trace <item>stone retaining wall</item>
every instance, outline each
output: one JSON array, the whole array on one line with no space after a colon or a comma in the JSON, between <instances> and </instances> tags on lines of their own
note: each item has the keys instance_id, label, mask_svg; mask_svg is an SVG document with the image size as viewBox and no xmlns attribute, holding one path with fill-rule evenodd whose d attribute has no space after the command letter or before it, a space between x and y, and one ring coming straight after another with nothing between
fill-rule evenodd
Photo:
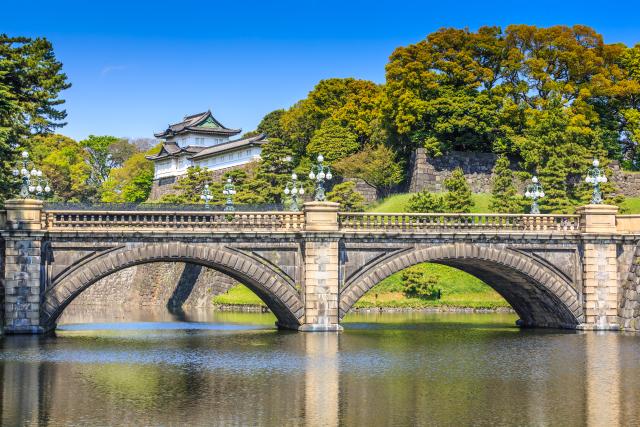
<instances>
[{"instance_id":1,"label":"stone retaining wall","mask_svg":"<svg viewBox=\"0 0 640 427\"><path fill-rule=\"evenodd\" d=\"M640 246L637 246L627 275L626 280L622 279L622 296L620 302L620 317L621 327L627 330L631 330L640 331Z\"/></svg>"},{"instance_id":2,"label":"stone retaining wall","mask_svg":"<svg viewBox=\"0 0 640 427\"><path fill-rule=\"evenodd\" d=\"M461 167L474 193L490 193L492 184L492 170L498 157L494 153L466 152L453 152L437 157L428 157L423 147L414 152L410 163L411 167L410 173L409 192L416 192L424 190L435 192L444 192L444 180L449 177L454 169ZM613 173L612 180L617 187L620 194L629 197L640 197L640 173L621 170L618 162L613 161L608 164ZM516 186L521 192L525 184L516 178ZM517 165L512 163L512 170L518 170Z\"/></svg>"},{"instance_id":3,"label":"stone retaining wall","mask_svg":"<svg viewBox=\"0 0 640 427\"><path fill-rule=\"evenodd\" d=\"M152 263L127 268L102 279L81 293L72 303L85 306L96 305L116 304L126 306L139 306L212 307L212 297L225 292L231 287L236 284L235 280L217 271L192 264L178 263Z\"/></svg>"}]
</instances>

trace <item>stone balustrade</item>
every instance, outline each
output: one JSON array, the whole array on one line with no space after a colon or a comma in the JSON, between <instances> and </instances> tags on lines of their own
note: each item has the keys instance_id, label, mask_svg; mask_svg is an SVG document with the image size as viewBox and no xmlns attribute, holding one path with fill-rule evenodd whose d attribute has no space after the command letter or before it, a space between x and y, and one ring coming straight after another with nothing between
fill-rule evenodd
<instances>
[{"instance_id":1,"label":"stone balustrade","mask_svg":"<svg viewBox=\"0 0 640 427\"><path fill-rule=\"evenodd\" d=\"M224 212L188 211L94 211L48 210L43 212L43 228L54 231L81 230L143 230L150 229L189 230L272 231L301 231L304 227L304 217L302 212Z\"/></svg>"},{"instance_id":2,"label":"stone balustrade","mask_svg":"<svg viewBox=\"0 0 640 427\"><path fill-rule=\"evenodd\" d=\"M616 226L617 232L622 233L640 233L640 215L636 214L630 215L618 215L616 218Z\"/></svg>"},{"instance_id":3,"label":"stone balustrade","mask_svg":"<svg viewBox=\"0 0 640 427\"><path fill-rule=\"evenodd\" d=\"M412 232L459 230L471 230L478 231L489 230L494 231L575 232L580 232L580 215L530 215L508 214L464 214L414 213L406 214L384 213L344 213L338 214L340 229L346 231L379 231Z\"/></svg>"}]
</instances>

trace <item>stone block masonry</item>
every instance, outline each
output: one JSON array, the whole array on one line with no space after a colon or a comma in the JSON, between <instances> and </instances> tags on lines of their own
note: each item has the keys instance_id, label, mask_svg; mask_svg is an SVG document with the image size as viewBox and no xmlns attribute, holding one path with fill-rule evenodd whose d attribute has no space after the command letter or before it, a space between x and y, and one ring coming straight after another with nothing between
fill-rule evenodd
<instances>
[{"instance_id":1,"label":"stone block masonry","mask_svg":"<svg viewBox=\"0 0 640 427\"><path fill-rule=\"evenodd\" d=\"M213 297L223 293L236 284L236 280L215 270L192 264L182 263L150 263L127 268L102 279L84 291L73 301L71 305L82 306L118 305L125 307L154 306L189 307L213 307Z\"/></svg>"},{"instance_id":2,"label":"stone block masonry","mask_svg":"<svg viewBox=\"0 0 640 427\"><path fill-rule=\"evenodd\" d=\"M492 185L492 173L497 157L494 153L470 152L458 152L454 151L438 157L427 156L424 148L418 148L413 154L410 164L409 192L418 192L424 190L435 192L445 191L444 180L449 177L454 169L461 167L473 193L490 193ZM640 197L640 172L623 171L618 162L613 161L608 164L612 171L612 180L620 194L627 197ZM516 179L516 186L520 192L524 189L525 183ZM512 164L512 170L518 170L517 164Z\"/></svg>"},{"instance_id":3,"label":"stone block masonry","mask_svg":"<svg viewBox=\"0 0 640 427\"><path fill-rule=\"evenodd\" d=\"M41 282L40 278L41 268L41 241L43 232L23 231L5 239L5 263L4 298L5 304L4 309L6 313L4 329L5 333L39 333L43 332L40 322L40 304Z\"/></svg>"}]
</instances>

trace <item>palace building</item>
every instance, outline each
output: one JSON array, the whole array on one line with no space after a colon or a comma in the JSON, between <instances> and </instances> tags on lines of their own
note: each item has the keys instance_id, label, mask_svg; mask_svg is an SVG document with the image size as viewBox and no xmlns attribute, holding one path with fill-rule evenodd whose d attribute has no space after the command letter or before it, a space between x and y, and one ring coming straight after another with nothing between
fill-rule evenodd
<instances>
[{"instance_id":1,"label":"palace building","mask_svg":"<svg viewBox=\"0 0 640 427\"><path fill-rule=\"evenodd\" d=\"M158 138L164 140L161 151L156 155L146 157L154 163L154 183L151 198L154 199L167 192L160 187L168 186L187 173L187 168L198 166L209 170L220 171L220 176L226 170L240 167L260 158L261 146L267 142L264 134L257 135L246 138L232 138L240 133L242 129L233 129L225 127L213 117L211 111L187 116L181 122L169 125L165 131L153 134Z\"/></svg>"}]
</instances>

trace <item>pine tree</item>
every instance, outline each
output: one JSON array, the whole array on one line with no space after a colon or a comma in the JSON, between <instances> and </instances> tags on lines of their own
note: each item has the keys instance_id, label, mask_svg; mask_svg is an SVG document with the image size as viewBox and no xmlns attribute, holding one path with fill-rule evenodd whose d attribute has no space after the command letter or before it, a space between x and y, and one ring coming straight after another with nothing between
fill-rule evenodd
<instances>
[{"instance_id":1,"label":"pine tree","mask_svg":"<svg viewBox=\"0 0 640 427\"><path fill-rule=\"evenodd\" d=\"M466 213L470 212L473 205L471 189L467 181L461 168L456 168L450 177L445 180L445 187L447 191L444 196L444 202L446 207L449 212L462 213Z\"/></svg>"},{"instance_id":2,"label":"pine tree","mask_svg":"<svg viewBox=\"0 0 640 427\"><path fill-rule=\"evenodd\" d=\"M510 168L510 162L506 155L500 155L497 160L493 170L492 192L492 196L489 207L492 212L503 213L518 213L522 211L520 199L517 194L517 190L514 184L514 176L513 172Z\"/></svg>"},{"instance_id":3,"label":"pine tree","mask_svg":"<svg viewBox=\"0 0 640 427\"><path fill-rule=\"evenodd\" d=\"M443 197L441 194L437 194L426 191L421 191L411 196L408 202L408 208L409 212L424 213L441 213L447 211Z\"/></svg>"},{"instance_id":4,"label":"pine tree","mask_svg":"<svg viewBox=\"0 0 640 427\"><path fill-rule=\"evenodd\" d=\"M540 207L542 211L554 213L570 213L574 210L571 202L568 196L568 176L570 172L560 157L553 155L540 170L539 178L545 194L545 197L540 200Z\"/></svg>"},{"instance_id":5,"label":"pine tree","mask_svg":"<svg viewBox=\"0 0 640 427\"><path fill-rule=\"evenodd\" d=\"M352 181L345 181L345 182L335 185L331 191L327 195L327 200L340 203L340 209L343 211L363 211L365 199L360 193L356 191L356 183Z\"/></svg>"}]
</instances>

